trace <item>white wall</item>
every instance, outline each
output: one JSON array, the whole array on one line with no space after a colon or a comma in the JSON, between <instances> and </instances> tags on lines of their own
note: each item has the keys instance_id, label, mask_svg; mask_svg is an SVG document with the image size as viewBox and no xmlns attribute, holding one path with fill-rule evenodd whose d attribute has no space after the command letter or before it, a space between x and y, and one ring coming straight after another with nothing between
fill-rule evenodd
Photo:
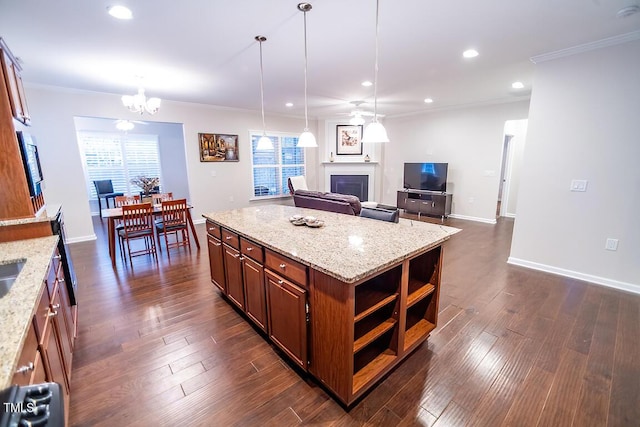
<instances>
[{"instance_id":1,"label":"white wall","mask_svg":"<svg viewBox=\"0 0 640 427\"><path fill-rule=\"evenodd\" d=\"M252 201L250 147L248 131L263 128L259 111L242 111L189 103L173 102L164 100L159 112L153 116L143 116L145 120L184 124L188 179L194 219L200 218L202 213L248 206ZM119 95L83 92L50 88L27 86L26 90L33 122L30 132L37 136L42 165L46 179L45 199L50 203L63 203L68 234L71 240L87 239L94 236L81 161L75 134L74 116L103 117L117 119L141 118L123 109ZM199 162L198 133L216 133L239 134L239 162L203 163ZM304 120L295 118L267 116L267 130L300 133L304 126ZM317 149L307 149L307 163L311 178L317 175ZM310 126L312 132L317 133L317 122L311 121ZM288 203L287 199L274 201Z\"/></svg>"},{"instance_id":2,"label":"white wall","mask_svg":"<svg viewBox=\"0 0 640 427\"><path fill-rule=\"evenodd\" d=\"M391 142L384 144L384 169L382 202L388 204L396 204L397 191L403 188L403 166L405 162L443 162L449 164L447 187L447 192L453 193L452 216L494 223L498 194L505 122L509 120L526 119L528 112L528 100L510 103L456 110L441 111L397 118L386 118L385 125Z\"/></svg>"},{"instance_id":3,"label":"white wall","mask_svg":"<svg viewBox=\"0 0 640 427\"><path fill-rule=\"evenodd\" d=\"M640 40L537 64L530 109L527 139L519 193L518 212L512 242L510 262L633 291L640 293L640 167ZM570 192L571 179L588 179L587 192ZM606 238L619 238L618 251L605 251Z\"/></svg>"}]
</instances>

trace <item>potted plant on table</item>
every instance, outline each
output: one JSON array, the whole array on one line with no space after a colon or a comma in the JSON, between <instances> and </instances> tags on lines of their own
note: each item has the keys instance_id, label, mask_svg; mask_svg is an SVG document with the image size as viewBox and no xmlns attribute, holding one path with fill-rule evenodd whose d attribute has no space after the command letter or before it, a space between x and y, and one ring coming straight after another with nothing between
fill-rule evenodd
<instances>
[{"instance_id":1,"label":"potted plant on table","mask_svg":"<svg viewBox=\"0 0 640 427\"><path fill-rule=\"evenodd\" d=\"M130 183L135 185L142 189L141 197L143 202L151 201L149 199L150 195L155 188L159 186L159 177L153 177L149 178L141 175L130 180Z\"/></svg>"}]
</instances>

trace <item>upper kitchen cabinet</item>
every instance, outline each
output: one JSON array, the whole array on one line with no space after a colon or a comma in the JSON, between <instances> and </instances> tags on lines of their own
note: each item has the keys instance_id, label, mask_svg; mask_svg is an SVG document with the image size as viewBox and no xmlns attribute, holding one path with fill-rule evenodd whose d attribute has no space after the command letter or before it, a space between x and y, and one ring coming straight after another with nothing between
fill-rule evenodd
<instances>
[{"instance_id":1,"label":"upper kitchen cabinet","mask_svg":"<svg viewBox=\"0 0 640 427\"><path fill-rule=\"evenodd\" d=\"M3 52L0 58L2 65L5 83L9 97L10 104L13 117L26 125L30 124L30 118L25 95L21 75L22 70L16 59L8 48L4 40L0 37L0 50Z\"/></svg>"}]
</instances>

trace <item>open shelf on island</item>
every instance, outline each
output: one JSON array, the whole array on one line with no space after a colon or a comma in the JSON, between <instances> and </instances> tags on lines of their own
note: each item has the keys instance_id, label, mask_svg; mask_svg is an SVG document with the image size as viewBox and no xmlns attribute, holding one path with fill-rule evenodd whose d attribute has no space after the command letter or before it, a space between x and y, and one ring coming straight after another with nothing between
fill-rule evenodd
<instances>
[{"instance_id":1,"label":"open shelf on island","mask_svg":"<svg viewBox=\"0 0 640 427\"><path fill-rule=\"evenodd\" d=\"M398 298L401 278L402 274L402 267L398 266L356 286L355 293L355 316L354 321L357 322L374 312L393 302Z\"/></svg>"},{"instance_id":2,"label":"open shelf on island","mask_svg":"<svg viewBox=\"0 0 640 427\"><path fill-rule=\"evenodd\" d=\"M417 280L410 280L409 285L409 291L407 301L407 308L409 308L434 292L435 288L434 284L427 283Z\"/></svg>"},{"instance_id":3,"label":"open shelf on island","mask_svg":"<svg viewBox=\"0 0 640 427\"><path fill-rule=\"evenodd\" d=\"M407 351L417 344L425 339L436 326L436 302L433 292L416 302L413 306L407 309L406 316L406 328L404 338L404 350Z\"/></svg>"},{"instance_id":4,"label":"open shelf on island","mask_svg":"<svg viewBox=\"0 0 640 427\"><path fill-rule=\"evenodd\" d=\"M354 341L354 347L353 351L356 353L375 340L393 328L397 323L396 319L389 318L372 329L365 333L360 337Z\"/></svg>"},{"instance_id":5,"label":"open shelf on island","mask_svg":"<svg viewBox=\"0 0 640 427\"><path fill-rule=\"evenodd\" d=\"M361 369L355 372L353 376L353 389L352 394L356 394L366 385L377 378L379 374L380 374L396 360L397 354L389 350L380 353Z\"/></svg>"}]
</instances>

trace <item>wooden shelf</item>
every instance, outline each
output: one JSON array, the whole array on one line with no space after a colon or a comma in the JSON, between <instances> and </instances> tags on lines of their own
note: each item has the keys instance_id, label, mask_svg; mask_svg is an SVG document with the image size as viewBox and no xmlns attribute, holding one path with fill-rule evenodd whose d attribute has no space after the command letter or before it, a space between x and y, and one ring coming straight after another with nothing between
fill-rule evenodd
<instances>
[{"instance_id":1,"label":"wooden shelf","mask_svg":"<svg viewBox=\"0 0 640 427\"><path fill-rule=\"evenodd\" d=\"M393 363L397 357L397 355L388 350L376 356L376 358L361 369L353 376L353 395L357 394L361 389L371 381L377 378L377 376Z\"/></svg>"},{"instance_id":2,"label":"wooden shelf","mask_svg":"<svg viewBox=\"0 0 640 427\"><path fill-rule=\"evenodd\" d=\"M383 294L380 292L366 294L368 298L361 298L360 304L356 303L356 309L360 308L363 310L355 315L354 322L357 322L374 312L390 303L395 301L399 295L396 293L392 294L386 297L387 298L382 298ZM363 306L369 308L363 309L357 306ZM370 304L365 304L364 302L368 302Z\"/></svg>"},{"instance_id":3,"label":"wooden shelf","mask_svg":"<svg viewBox=\"0 0 640 427\"><path fill-rule=\"evenodd\" d=\"M424 319L422 319L406 331L405 335L404 346L405 351L422 339L426 338L431 331L435 328L435 324L432 323Z\"/></svg>"},{"instance_id":4,"label":"wooden shelf","mask_svg":"<svg viewBox=\"0 0 640 427\"><path fill-rule=\"evenodd\" d=\"M354 354L394 327L397 322L395 319L388 319L355 341L353 350Z\"/></svg>"},{"instance_id":5,"label":"wooden shelf","mask_svg":"<svg viewBox=\"0 0 640 427\"><path fill-rule=\"evenodd\" d=\"M434 284L427 283L420 287L412 287L417 289L417 290L409 294L407 300L407 308L412 306L429 295L434 292L435 288Z\"/></svg>"}]
</instances>

